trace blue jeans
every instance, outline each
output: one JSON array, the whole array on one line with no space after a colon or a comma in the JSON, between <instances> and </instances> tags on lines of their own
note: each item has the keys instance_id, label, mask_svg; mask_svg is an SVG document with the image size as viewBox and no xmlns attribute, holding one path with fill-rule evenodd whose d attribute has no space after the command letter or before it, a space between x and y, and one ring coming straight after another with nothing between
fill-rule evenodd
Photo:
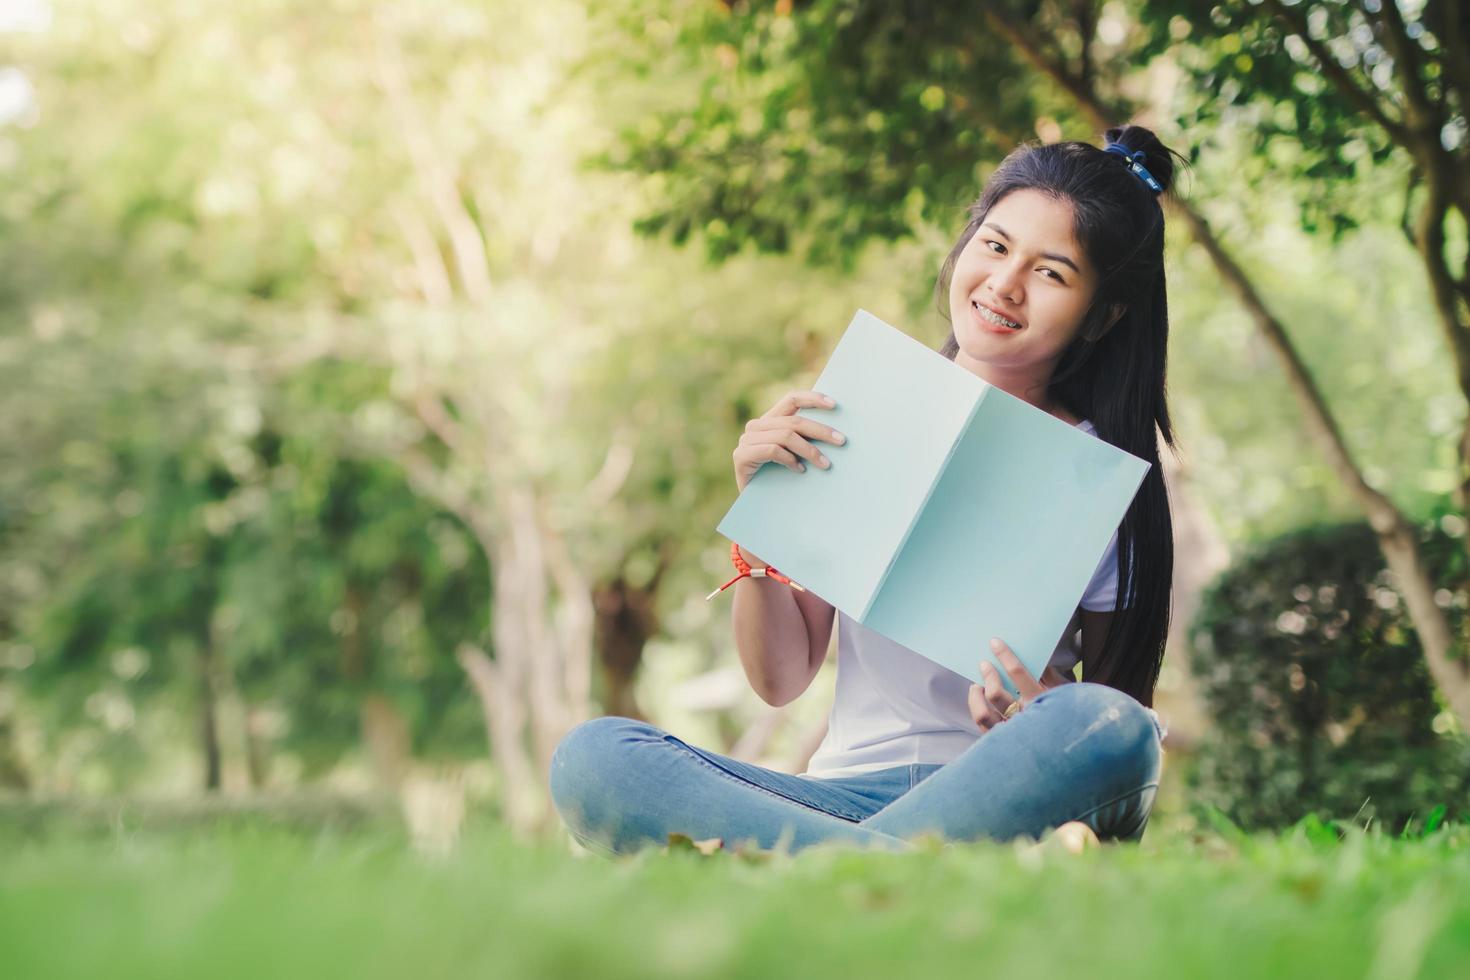
<instances>
[{"instance_id":1,"label":"blue jeans","mask_svg":"<svg viewBox=\"0 0 1470 980\"><path fill-rule=\"evenodd\" d=\"M793 850L833 840L889 850L911 850L913 836L932 832L949 841L1007 840L1024 835L1038 840L1047 830L1074 819L1087 823L1103 839L1138 840L1142 836L1158 787L1162 763L1162 732L1155 714L1127 694L1097 683L1076 682L1043 691L1021 712L987 732L948 765L910 764L847 776L825 778L782 773L692 746L651 724L620 717L599 717L576 726L558 745L550 765L552 800L571 834L590 850L610 855L666 844L669 833Z\"/></svg>"}]
</instances>

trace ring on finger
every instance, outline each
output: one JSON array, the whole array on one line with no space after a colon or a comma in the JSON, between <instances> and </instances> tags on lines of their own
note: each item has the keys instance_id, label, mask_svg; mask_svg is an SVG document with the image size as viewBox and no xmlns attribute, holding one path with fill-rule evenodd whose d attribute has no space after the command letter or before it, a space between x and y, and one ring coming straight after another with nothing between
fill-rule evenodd
<instances>
[{"instance_id":1,"label":"ring on finger","mask_svg":"<svg viewBox=\"0 0 1470 980\"><path fill-rule=\"evenodd\" d=\"M1005 709L1003 713L1003 720L1008 720L1022 709L1020 700L1014 700Z\"/></svg>"}]
</instances>

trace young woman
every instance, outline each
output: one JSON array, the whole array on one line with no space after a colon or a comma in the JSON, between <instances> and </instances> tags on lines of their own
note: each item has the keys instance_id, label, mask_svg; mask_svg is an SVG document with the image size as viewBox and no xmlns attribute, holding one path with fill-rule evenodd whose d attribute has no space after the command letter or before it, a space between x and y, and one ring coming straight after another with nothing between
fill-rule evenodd
<instances>
[{"instance_id":1,"label":"young woman","mask_svg":"<svg viewBox=\"0 0 1470 980\"><path fill-rule=\"evenodd\" d=\"M573 836L593 850L615 854L666 842L670 832L795 850L825 840L904 850L916 835L933 832L951 840L1034 838L1071 821L1103 839L1140 839L1160 780L1164 728L1152 706L1168 626L1174 545L1157 439L1174 446L1165 393L1167 322L1161 195L1170 184L1177 155L1141 126L1109 129L1103 149L1081 142L1023 146L1009 155L991 177L940 272L936 293L952 327L941 353L989 383L1152 464L1041 679L1033 678L1000 638L986 638L1020 695L1013 699L993 666L982 660L979 686L856 623L810 592L795 591L777 577L743 577L735 585L733 626L742 664L755 691L771 705L786 704L806 690L825 658L835 618L838 624L837 685L826 737L802 775L784 774L692 746L650 724L616 716L594 719L569 732L552 757L552 799ZM764 463L830 465L811 440L842 444L843 435L797 409L833 407L821 393L795 390L747 426L732 457L740 490ZM758 557L739 550L743 563L763 568Z\"/></svg>"}]
</instances>

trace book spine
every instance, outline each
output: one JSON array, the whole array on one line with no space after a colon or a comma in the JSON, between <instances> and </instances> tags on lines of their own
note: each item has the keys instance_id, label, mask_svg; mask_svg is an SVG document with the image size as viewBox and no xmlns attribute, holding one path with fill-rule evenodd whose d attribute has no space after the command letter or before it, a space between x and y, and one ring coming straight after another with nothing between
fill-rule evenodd
<instances>
[{"instance_id":1,"label":"book spine","mask_svg":"<svg viewBox=\"0 0 1470 980\"><path fill-rule=\"evenodd\" d=\"M877 600L890 573L924 511L934 491L939 484L956 450L971 426L991 388L987 384L976 399L965 421L958 429L951 445L943 461L937 469L933 481L890 557L872 593L857 619L859 623L864 623Z\"/></svg>"}]
</instances>

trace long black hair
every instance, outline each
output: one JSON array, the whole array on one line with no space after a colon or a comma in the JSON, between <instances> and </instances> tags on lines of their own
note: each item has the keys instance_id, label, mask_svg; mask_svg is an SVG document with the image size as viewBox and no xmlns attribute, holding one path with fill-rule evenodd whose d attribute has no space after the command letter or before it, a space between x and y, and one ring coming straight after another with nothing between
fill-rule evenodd
<instances>
[{"instance_id":1,"label":"long black hair","mask_svg":"<svg viewBox=\"0 0 1470 980\"><path fill-rule=\"evenodd\" d=\"M1169 626L1173 567L1172 523L1159 454L1159 438L1173 450L1175 443L1167 405L1165 380L1168 327L1164 262L1164 216L1157 195L1125 165L1124 158L1084 142L1068 141L1049 144L1026 143L1010 153L990 177L979 199L968 207L968 223L941 268L936 290L942 315L949 319L948 293L956 261L994 205L1011 192L1032 188L1072 205L1075 237L1101 276L1094 299L1075 338L1060 359L1047 388L1049 396L1072 413L1092 421L1100 438L1152 464L1122 522L1118 550L1118 600L1101 653L1083 662L1083 679L1122 690L1151 707ZM1128 124L1105 132L1105 142L1144 152L1144 166L1168 192L1180 155L1164 146L1150 129ZM953 361L959 347L952 327L940 353ZM1108 316L1117 304L1125 311L1109 329Z\"/></svg>"}]
</instances>

